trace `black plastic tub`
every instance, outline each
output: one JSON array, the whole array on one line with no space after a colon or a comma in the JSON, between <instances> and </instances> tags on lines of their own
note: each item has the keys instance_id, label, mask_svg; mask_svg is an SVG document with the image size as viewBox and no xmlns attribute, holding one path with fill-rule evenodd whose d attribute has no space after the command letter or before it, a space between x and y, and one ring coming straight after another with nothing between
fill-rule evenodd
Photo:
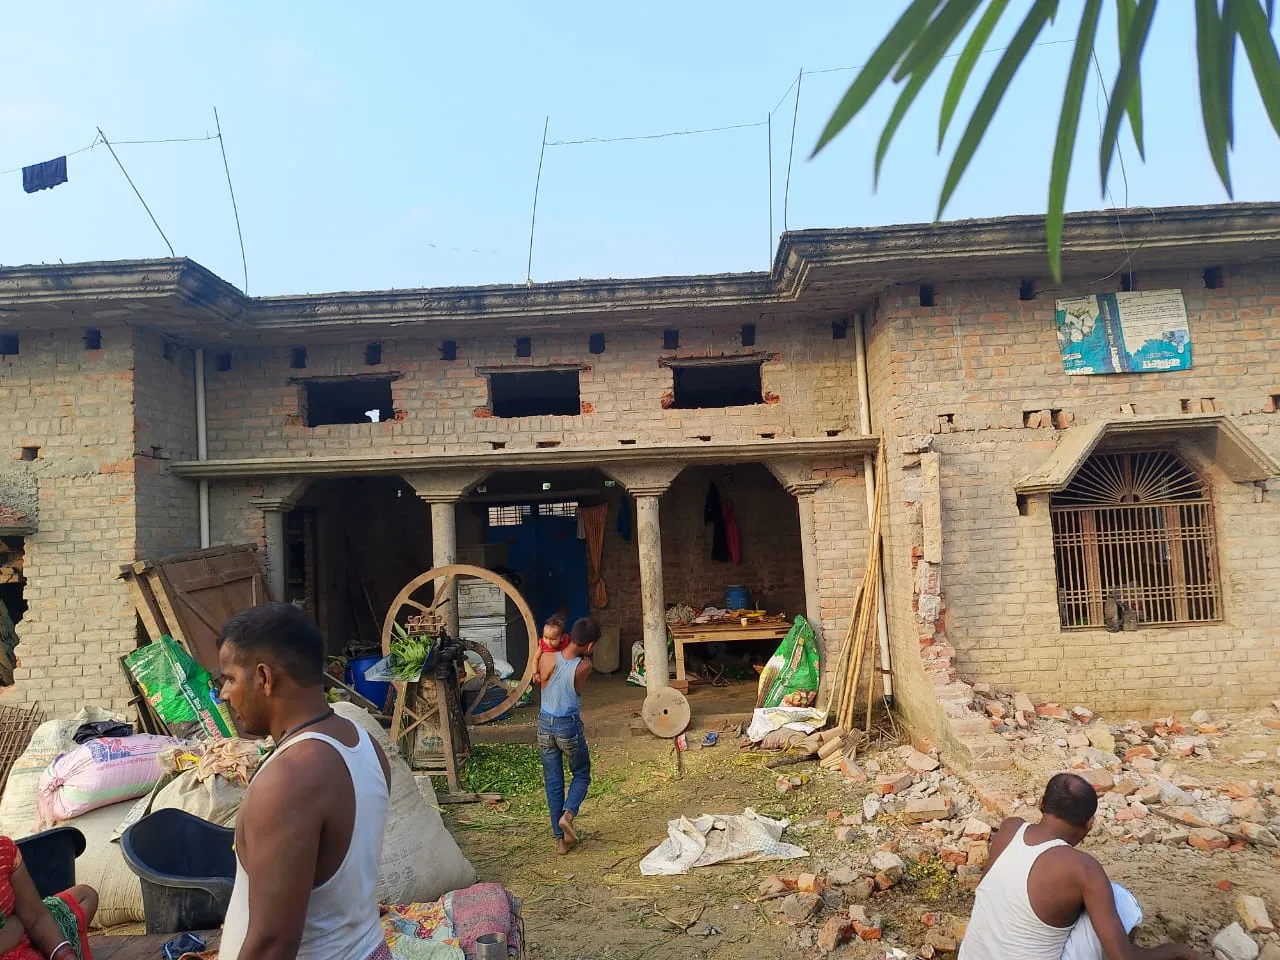
<instances>
[{"instance_id":1,"label":"black plastic tub","mask_svg":"<svg viewBox=\"0 0 1280 960\"><path fill-rule=\"evenodd\" d=\"M86 840L82 833L74 827L58 827L15 841L24 863L35 884L37 891L42 898L55 895L68 889L75 885L75 860L86 849Z\"/></svg>"},{"instance_id":2,"label":"black plastic tub","mask_svg":"<svg viewBox=\"0 0 1280 960\"><path fill-rule=\"evenodd\" d=\"M221 827L177 809L166 809L153 812L126 829L121 839L123 857L141 881L147 934L165 934L217 928L222 925L229 903L235 875L234 830Z\"/></svg>"}]
</instances>

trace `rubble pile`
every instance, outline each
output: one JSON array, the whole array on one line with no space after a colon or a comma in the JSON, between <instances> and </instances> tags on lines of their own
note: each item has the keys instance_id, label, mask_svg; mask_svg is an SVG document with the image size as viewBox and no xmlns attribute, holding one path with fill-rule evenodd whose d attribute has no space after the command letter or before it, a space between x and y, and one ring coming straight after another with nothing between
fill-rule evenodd
<instances>
[{"instance_id":1,"label":"rubble pile","mask_svg":"<svg viewBox=\"0 0 1280 960\"><path fill-rule=\"evenodd\" d=\"M1184 721L1174 717L1110 724L1081 705L1069 709L1054 703L1034 704L1024 693L1000 694L979 683L975 687L981 709L991 720L994 731L1017 746L1022 756L1042 766L1048 758L1091 782L1099 794L1099 825L1107 838L1140 843L1186 844L1203 852L1252 846L1268 849L1280 858L1280 779L1249 777L1250 767L1280 758L1280 748L1250 750L1236 757L1219 748L1224 734L1255 730L1262 734L1280 733L1280 701L1259 715L1240 720L1220 721L1199 710ZM1183 762L1196 764L1200 776L1194 776L1179 767ZM1221 776L1203 774L1205 767Z\"/></svg>"}]
</instances>

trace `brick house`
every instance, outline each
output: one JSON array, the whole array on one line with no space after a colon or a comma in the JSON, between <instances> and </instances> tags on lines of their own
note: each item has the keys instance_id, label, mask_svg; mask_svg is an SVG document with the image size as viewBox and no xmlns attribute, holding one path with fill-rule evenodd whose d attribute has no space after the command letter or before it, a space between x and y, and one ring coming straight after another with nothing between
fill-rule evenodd
<instances>
[{"instance_id":1,"label":"brick house","mask_svg":"<svg viewBox=\"0 0 1280 960\"><path fill-rule=\"evenodd\" d=\"M0 268L0 393L12 411L3 431L14 461L0 476L6 543L24 553L18 694L60 708L125 700L115 659L136 644L136 617L116 573L121 562L215 544L257 542L265 552L273 594L306 603L336 649L369 631L402 584L434 563L455 559L514 568L513 554L540 550L563 582L526 587L546 605L587 613L585 573L562 542L576 503L609 505L600 570L610 596L600 620L660 655L665 604L721 602L727 586L744 584L764 608L809 615L833 653L844 635L865 556L872 459L881 435L887 443L886 626L895 702L915 728L979 759L987 747L962 678L1016 686L1034 696L1126 711L1251 707L1280 690L1280 510L1271 481L1279 472L1280 204L1243 204L1070 215L1061 286L1045 279L1042 219L1031 217L784 234L771 273L249 298L188 259ZM1195 359L1188 370L1068 376L1055 327L1055 300L1121 290L1181 290ZM743 545L739 564L712 561L711 487L732 503Z\"/></svg>"}]
</instances>

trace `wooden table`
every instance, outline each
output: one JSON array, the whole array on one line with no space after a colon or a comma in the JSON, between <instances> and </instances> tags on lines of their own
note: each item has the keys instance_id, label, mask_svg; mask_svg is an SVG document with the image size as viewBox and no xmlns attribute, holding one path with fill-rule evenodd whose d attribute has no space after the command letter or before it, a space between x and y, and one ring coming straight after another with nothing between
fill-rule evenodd
<instances>
[{"instance_id":1,"label":"wooden table","mask_svg":"<svg viewBox=\"0 0 1280 960\"><path fill-rule=\"evenodd\" d=\"M685 663L685 646L689 644L770 640L776 642L784 639L792 625L784 620L750 622L745 625L739 622L671 625L670 630L673 639L676 671L676 679L671 685L682 692L687 692L689 686Z\"/></svg>"}]
</instances>

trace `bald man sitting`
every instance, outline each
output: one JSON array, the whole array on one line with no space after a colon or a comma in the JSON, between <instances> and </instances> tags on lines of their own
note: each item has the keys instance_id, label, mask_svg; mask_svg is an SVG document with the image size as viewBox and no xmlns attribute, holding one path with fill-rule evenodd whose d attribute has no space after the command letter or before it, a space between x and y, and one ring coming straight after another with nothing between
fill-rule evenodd
<instances>
[{"instance_id":1,"label":"bald man sitting","mask_svg":"<svg viewBox=\"0 0 1280 960\"><path fill-rule=\"evenodd\" d=\"M958 954L961 960L1205 960L1186 945L1165 944L1155 948L1139 948L1128 937L1143 917L1137 902L1125 888L1110 882L1102 866L1093 857L1076 849L1092 829L1098 802L1095 790L1084 778L1064 772L1050 779L1040 805L1042 820L1033 826L1018 818L1005 819L992 842L991 855L976 893L975 906Z\"/></svg>"}]
</instances>

